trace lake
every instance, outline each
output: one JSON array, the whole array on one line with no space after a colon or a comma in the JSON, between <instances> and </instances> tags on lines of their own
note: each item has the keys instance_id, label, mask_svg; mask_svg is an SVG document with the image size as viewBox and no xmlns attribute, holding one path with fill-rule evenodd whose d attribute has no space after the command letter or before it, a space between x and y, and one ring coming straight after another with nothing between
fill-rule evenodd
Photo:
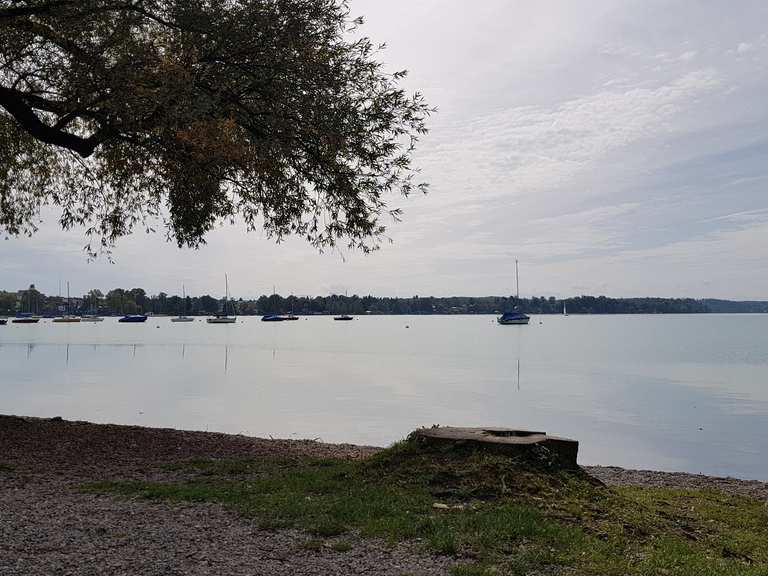
<instances>
[{"instance_id":1,"label":"lake","mask_svg":"<svg viewBox=\"0 0 768 576\"><path fill-rule=\"evenodd\" d=\"M168 318L151 318L144 324L118 324L114 317L101 323L16 325L0 326L0 413L248 434L261 437L316 438L329 442L386 445L406 436L413 429L434 424L464 426L502 426L539 430L580 440L579 463L694 472L768 480L768 315L724 315L576 316L534 316L529 326L498 326L492 316L370 316L339 323L328 317L312 317L293 322L263 323L253 317L239 319L236 325L207 325L202 318L192 323L171 323Z\"/></svg>"}]
</instances>

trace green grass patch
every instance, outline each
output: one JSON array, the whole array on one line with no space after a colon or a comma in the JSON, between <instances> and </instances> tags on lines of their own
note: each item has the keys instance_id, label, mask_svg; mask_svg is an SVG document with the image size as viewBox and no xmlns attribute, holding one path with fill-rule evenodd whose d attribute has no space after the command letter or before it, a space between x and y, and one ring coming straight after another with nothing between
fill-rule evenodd
<instances>
[{"instance_id":1,"label":"green grass patch","mask_svg":"<svg viewBox=\"0 0 768 576\"><path fill-rule=\"evenodd\" d=\"M338 542L333 542L330 546L334 551L343 553L351 551L353 549L353 545L347 541L336 541Z\"/></svg>"},{"instance_id":2,"label":"green grass patch","mask_svg":"<svg viewBox=\"0 0 768 576\"><path fill-rule=\"evenodd\" d=\"M190 502L218 502L256 519L264 529L292 527L306 529L312 536L306 547L322 547L325 540L351 531L395 541L419 538L431 552L465 558L453 570L454 575L518 574L566 568L575 574L699 576L768 575L768 508L761 502L715 492L632 488L608 489L579 471L567 472L555 469L545 455L523 461L466 449L428 449L411 442L402 442L364 462L307 460L257 461L204 460L172 465L185 473L183 482L108 482L89 486L87 490ZM346 545L340 541L330 547Z\"/></svg>"}]
</instances>

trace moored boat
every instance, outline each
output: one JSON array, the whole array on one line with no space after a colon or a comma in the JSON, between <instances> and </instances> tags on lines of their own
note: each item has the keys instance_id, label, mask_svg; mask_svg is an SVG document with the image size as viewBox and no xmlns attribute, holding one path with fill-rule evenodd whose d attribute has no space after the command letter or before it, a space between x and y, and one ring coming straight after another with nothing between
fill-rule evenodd
<instances>
[{"instance_id":1,"label":"moored boat","mask_svg":"<svg viewBox=\"0 0 768 576\"><path fill-rule=\"evenodd\" d=\"M222 309L222 313L206 319L206 322L210 324L235 324L238 319L234 316L228 316L227 311L227 305L229 297L228 292L228 277L225 273L225 295L223 304Z\"/></svg>"},{"instance_id":2,"label":"moored boat","mask_svg":"<svg viewBox=\"0 0 768 576\"><path fill-rule=\"evenodd\" d=\"M146 321L148 317L142 314L128 314L118 319L118 322L123 323L142 323Z\"/></svg>"},{"instance_id":3,"label":"moored boat","mask_svg":"<svg viewBox=\"0 0 768 576\"><path fill-rule=\"evenodd\" d=\"M193 317L186 316L186 314L180 314L179 316L171 318L171 322L177 323L178 322L195 322ZM187 303L185 289L184 285L182 285L182 290L183 294L182 299L184 303L184 308L185 308L184 312L186 312L186 301Z\"/></svg>"},{"instance_id":4,"label":"moored boat","mask_svg":"<svg viewBox=\"0 0 768 576\"><path fill-rule=\"evenodd\" d=\"M69 281L67 281L67 298L66 313L62 316L53 318L52 322L57 323L78 323L81 321L80 317L70 314L70 290Z\"/></svg>"},{"instance_id":5,"label":"moored boat","mask_svg":"<svg viewBox=\"0 0 768 576\"><path fill-rule=\"evenodd\" d=\"M350 315L343 314L341 315L335 316L334 319L336 321L349 321L354 320L354 317Z\"/></svg>"},{"instance_id":6,"label":"moored boat","mask_svg":"<svg viewBox=\"0 0 768 576\"><path fill-rule=\"evenodd\" d=\"M496 319L499 325L527 325L530 320L529 316L517 310L517 306L513 311L504 313ZM515 260L516 284L516 299L519 303L519 285L518 262L519 261Z\"/></svg>"},{"instance_id":7,"label":"moored boat","mask_svg":"<svg viewBox=\"0 0 768 576\"><path fill-rule=\"evenodd\" d=\"M80 321L83 322L101 322L105 319L102 319L104 318L97 315L84 315L80 317Z\"/></svg>"},{"instance_id":8,"label":"moored boat","mask_svg":"<svg viewBox=\"0 0 768 576\"><path fill-rule=\"evenodd\" d=\"M12 323L17 324L35 324L40 321L41 317L28 312L21 312L17 313L16 317L12 319Z\"/></svg>"},{"instance_id":9,"label":"moored boat","mask_svg":"<svg viewBox=\"0 0 768 576\"><path fill-rule=\"evenodd\" d=\"M64 316L52 318L52 322L57 323L77 323L81 322L81 318L77 316L68 315L64 315Z\"/></svg>"},{"instance_id":10,"label":"moored boat","mask_svg":"<svg viewBox=\"0 0 768 576\"><path fill-rule=\"evenodd\" d=\"M286 317L283 316L278 314L268 314L263 316L262 315L261 321L264 322L281 322L286 320Z\"/></svg>"},{"instance_id":11,"label":"moored boat","mask_svg":"<svg viewBox=\"0 0 768 576\"><path fill-rule=\"evenodd\" d=\"M529 323L530 317L520 312L514 311L512 312L508 312L503 314L497 318L497 323L504 325L526 325Z\"/></svg>"},{"instance_id":12,"label":"moored boat","mask_svg":"<svg viewBox=\"0 0 768 576\"><path fill-rule=\"evenodd\" d=\"M232 324L236 323L236 317L234 317L223 315L218 315L216 316L207 318L206 322L210 324ZM173 320L180 321L175 319Z\"/></svg>"}]
</instances>

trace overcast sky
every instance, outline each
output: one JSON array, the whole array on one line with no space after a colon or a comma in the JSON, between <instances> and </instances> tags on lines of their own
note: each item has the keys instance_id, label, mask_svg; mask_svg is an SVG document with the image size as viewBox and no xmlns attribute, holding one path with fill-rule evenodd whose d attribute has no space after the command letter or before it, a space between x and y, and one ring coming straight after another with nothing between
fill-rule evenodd
<instances>
[{"instance_id":1,"label":"overcast sky","mask_svg":"<svg viewBox=\"0 0 768 576\"><path fill-rule=\"evenodd\" d=\"M233 295L247 297L269 292L321 295L331 292L406 296L507 294L514 291L514 259L520 259L521 295L681 296L768 300L768 1L642 1L380 0L351 0L353 14L366 16L365 34L389 46L383 57L390 68L411 70L405 86L422 91L439 110L416 156L432 191L425 197L390 198L390 205L404 209L404 221L389 228L393 243L368 256L343 251L321 255L296 239L279 244L232 226L215 231L201 251L180 250L157 235L138 234L118 244L112 265L104 259L87 263L83 231L59 232L53 215L35 237L0 241L0 288L17 289L34 282L43 292L56 293L59 281L70 280L74 294L97 288L142 286L151 292L178 292L222 294L224 272L228 272Z\"/></svg>"}]
</instances>

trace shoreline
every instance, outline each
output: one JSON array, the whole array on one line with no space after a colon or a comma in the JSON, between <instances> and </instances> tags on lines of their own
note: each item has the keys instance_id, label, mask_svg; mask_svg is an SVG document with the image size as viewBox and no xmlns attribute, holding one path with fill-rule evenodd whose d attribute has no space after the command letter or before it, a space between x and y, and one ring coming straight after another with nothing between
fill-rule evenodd
<instances>
[{"instance_id":1,"label":"shoreline","mask_svg":"<svg viewBox=\"0 0 768 576\"><path fill-rule=\"evenodd\" d=\"M409 442L389 449L305 440L260 439L241 435L0 415L0 574L11 576L60 574L156 576L168 574L199 576L310 576L316 574L386 576L491 576L522 565L529 574L624 573L640 576L669 561L689 569L685 574L705 573L701 558L713 559L723 567L768 566L768 557L755 538L768 541L764 520L768 483L679 473L631 470L613 467L587 467L566 475L528 468L525 462L479 454L427 452Z\"/></svg>"},{"instance_id":2,"label":"shoreline","mask_svg":"<svg viewBox=\"0 0 768 576\"><path fill-rule=\"evenodd\" d=\"M371 456L384 448L349 444L332 444L309 439L268 439L227 433L144 427L136 425L98 424L92 422L10 415L0 415L0 465L13 469L38 471L42 463L50 470L100 477L130 468L141 467L143 463L162 461L168 463L196 459L252 459L262 457L359 459ZM768 502L768 482L690 473L632 469L606 465L580 466L591 475L608 485L682 488L687 489L717 489L725 492L759 499Z\"/></svg>"}]
</instances>

